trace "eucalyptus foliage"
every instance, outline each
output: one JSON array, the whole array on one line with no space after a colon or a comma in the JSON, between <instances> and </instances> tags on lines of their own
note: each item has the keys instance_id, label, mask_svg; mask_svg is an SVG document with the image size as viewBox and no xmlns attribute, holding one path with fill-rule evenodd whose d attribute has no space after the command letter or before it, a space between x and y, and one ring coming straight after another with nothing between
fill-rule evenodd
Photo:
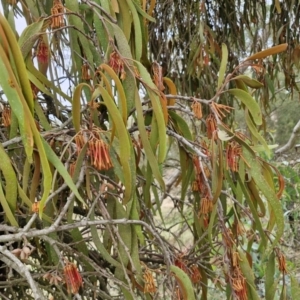
<instances>
[{"instance_id":1,"label":"eucalyptus foliage","mask_svg":"<svg viewBox=\"0 0 300 300\"><path fill-rule=\"evenodd\" d=\"M290 294L295 300L300 292L296 279L290 276L280 244L284 229L284 220L281 199L285 181L278 170L263 158L270 158L272 149L264 138L265 119L264 114L276 81L276 72L287 70L279 61L287 62L287 53L296 53L295 43L288 48L290 28L297 25L297 12L292 4L275 1L270 7L261 1L216 1L215 8L211 1L178 1L176 8L173 1L106 0L24 1L2 1L4 15L0 14L0 81L2 110L0 203L3 210L0 236L1 268L0 294L10 299L184 299L214 299L221 296L230 299L285 299ZM259 12L264 22L269 19L269 29L273 34L273 44L258 48ZM234 121L234 106L243 111L247 131L242 131ZM288 27L281 18L287 10L295 14ZM257 266L263 269L263 292L258 282ZM19 36L17 32L19 18L26 20L26 26ZM286 72L286 87L295 88L294 81L288 81ZM169 221L169 209L176 217ZM247 39L251 40L252 46L247 49Z\"/></svg>"}]
</instances>

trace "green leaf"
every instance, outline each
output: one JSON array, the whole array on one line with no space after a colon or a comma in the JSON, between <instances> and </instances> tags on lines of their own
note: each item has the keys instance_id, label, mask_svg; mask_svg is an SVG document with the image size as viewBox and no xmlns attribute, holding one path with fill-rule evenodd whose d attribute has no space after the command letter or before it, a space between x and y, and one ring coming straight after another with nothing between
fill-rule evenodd
<instances>
[{"instance_id":1,"label":"green leaf","mask_svg":"<svg viewBox=\"0 0 300 300\"><path fill-rule=\"evenodd\" d=\"M126 1L122 0L124 1L119 1L119 4L120 12L118 15L118 22L121 29L122 27L122 29L127 40L128 42L130 39L132 27L132 16L129 11L130 11L129 7Z\"/></svg>"},{"instance_id":2,"label":"green leaf","mask_svg":"<svg viewBox=\"0 0 300 300\"><path fill-rule=\"evenodd\" d=\"M6 185L5 191L6 199L10 208L14 214L16 209L17 199L17 178L14 170L12 166L11 161L5 150L2 145L1 143L0 146L0 169L5 179Z\"/></svg>"},{"instance_id":3,"label":"green leaf","mask_svg":"<svg viewBox=\"0 0 300 300\"><path fill-rule=\"evenodd\" d=\"M174 265L170 265L170 270L174 275L179 286L184 300L196 300L192 284L189 277L188 276L183 270Z\"/></svg>"},{"instance_id":4,"label":"green leaf","mask_svg":"<svg viewBox=\"0 0 300 300\"><path fill-rule=\"evenodd\" d=\"M152 17L143 10L140 5L137 1L133 1L134 4L139 14L146 19L152 22L155 22L156 21L155 18Z\"/></svg>"},{"instance_id":5,"label":"green leaf","mask_svg":"<svg viewBox=\"0 0 300 300\"><path fill-rule=\"evenodd\" d=\"M122 268L121 264L112 257L111 255L106 249L102 243L99 236L99 232L96 226L94 225L92 226L91 227L91 233L93 241L97 249L103 258L103 259L109 263L113 266L117 268ZM95 216L93 211L90 216L91 221L92 220L95 220Z\"/></svg>"},{"instance_id":6,"label":"green leaf","mask_svg":"<svg viewBox=\"0 0 300 300\"><path fill-rule=\"evenodd\" d=\"M26 58L29 53L31 53L33 47L35 43L39 38L41 33L44 32L49 25L51 21L50 20L46 21L43 19L28 25L22 33L18 41L19 46L21 49L22 54L24 59Z\"/></svg>"},{"instance_id":7,"label":"green leaf","mask_svg":"<svg viewBox=\"0 0 300 300\"><path fill-rule=\"evenodd\" d=\"M219 73L218 80L218 84L217 88L219 89L221 86L223 82L225 76L226 68L228 60L228 50L226 44L222 43L222 56L220 68Z\"/></svg>"},{"instance_id":8,"label":"green leaf","mask_svg":"<svg viewBox=\"0 0 300 300\"><path fill-rule=\"evenodd\" d=\"M126 0L131 12L133 18L134 30L135 30L134 33L135 51L135 59L139 61L141 57L142 53L142 36L140 20L136 10L135 6L131 0Z\"/></svg>"},{"instance_id":9,"label":"green leaf","mask_svg":"<svg viewBox=\"0 0 300 300\"><path fill-rule=\"evenodd\" d=\"M255 139L260 142L263 147L266 154L267 154L268 158L270 158L271 152L269 147L264 138L262 137L253 123L249 115L248 110L246 110L245 113L245 117L246 123L253 137L252 141L253 141L255 147L257 144L256 142L255 144Z\"/></svg>"},{"instance_id":10,"label":"green leaf","mask_svg":"<svg viewBox=\"0 0 300 300\"><path fill-rule=\"evenodd\" d=\"M91 91L91 87L88 84L84 83L79 83L81 84L77 85L74 91L72 105L72 119L74 127L76 132L79 132L81 127L81 93L84 86L88 87Z\"/></svg>"},{"instance_id":11,"label":"green leaf","mask_svg":"<svg viewBox=\"0 0 300 300\"><path fill-rule=\"evenodd\" d=\"M22 91L23 96L28 106L31 113L33 113L34 109L34 103L32 95L32 90L28 78L25 74L26 74L26 68L22 54L14 33L10 27L7 21L0 12L0 23L8 41L11 54L10 59L10 63L15 65L15 76L18 80L18 82ZM7 81L9 79L14 80L10 77L7 77ZM2 53L0 56L4 59ZM1 70L2 72L2 67Z\"/></svg>"},{"instance_id":12,"label":"green leaf","mask_svg":"<svg viewBox=\"0 0 300 300\"><path fill-rule=\"evenodd\" d=\"M250 266L246 256L243 251L242 251L238 249L238 251L240 259L240 265L243 275L245 276L248 287L249 287L248 294L251 297L248 299L255 300L260 300L260 298L257 293L256 288L256 286L254 280L254 275L252 270Z\"/></svg>"},{"instance_id":13,"label":"green leaf","mask_svg":"<svg viewBox=\"0 0 300 300\"><path fill-rule=\"evenodd\" d=\"M159 131L159 145L158 162L159 164L164 162L166 155L167 148L166 133L166 126L162 109L158 95L157 87L155 85L152 81L150 75L146 69L141 63L137 62L136 62L143 82L150 98L153 109L156 119Z\"/></svg>"},{"instance_id":14,"label":"green leaf","mask_svg":"<svg viewBox=\"0 0 300 300\"><path fill-rule=\"evenodd\" d=\"M300 288L298 280L293 276L289 277L291 278L291 294L292 298L290 299L300 299Z\"/></svg>"},{"instance_id":15,"label":"green leaf","mask_svg":"<svg viewBox=\"0 0 300 300\"><path fill-rule=\"evenodd\" d=\"M251 114L254 121L256 125L261 125L262 123L262 116L260 108L258 104L252 97L250 94L242 90L238 89L230 89L227 91L239 99L248 109Z\"/></svg>"},{"instance_id":16,"label":"green leaf","mask_svg":"<svg viewBox=\"0 0 300 300\"><path fill-rule=\"evenodd\" d=\"M275 273L275 254L273 250L272 253L269 255L268 260L266 267L265 276L265 292L266 292L265 296L266 300L273 300L276 291L277 285L277 281L276 283L274 279Z\"/></svg>"},{"instance_id":17,"label":"green leaf","mask_svg":"<svg viewBox=\"0 0 300 300\"><path fill-rule=\"evenodd\" d=\"M130 71L126 65L125 67L126 77L123 82L123 87L126 95L127 105L127 110L130 111L134 108L134 101L136 84L136 80L133 74L133 69L132 71L133 66L129 63ZM132 60L132 56L131 51L126 38L123 31L116 25L114 24L109 24L112 26L114 35L118 45L118 49L122 56L126 57L127 61L128 61Z\"/></svg>"},{"instance_id":18,"label":"green leaf","mask_svg":"<svg viewBox=\"0 0 300 300\"><path fill-rule=\"evenodd\" d=\"M176 131L177 133L181 135L185 138L190 141L193 141L193 136L192 134L189 126L183 118L179 115L173 111L169 111L169 115L174 123L175 123Z\"/></svg>"},{"instance_id":19,"label":"green leaf","mask_svg":"<svg viewBox=\"0 0 300 300\"><path fill-rule=\"evenodd\" d=\"M247 165L252 166L248 170L249 175L253 178L258 188L263 194L266 198L268 202L271 206L272 210L274 213L277 226L276 234L273 243L273 247L275 247L279 241L283 233L284 229L284 220L281 202L278 200L275 192L266 181L264 177L263 178L263 173L262 166L255 156L250 153L247 149L243 147L243 155L246 161L247 161Z\"/></svg>"},{"instance_id":20,"label":"green leaf","mask_svg":"<svg viewBox=\"0 0 300 300\"><path fill-rule=\"evenodd\" d=\"M102 86L97 86L101 94L108 111L113 122L115 124L118 135L120 146L119 152L120 157L120 161L123 169L124 177L125 194L123 202L125 204L130 200L132 193L132 184L134 180L132 177L132 174L130 164L130 160L132 159L131 154L131 149L130 151L131 144L129 135L122 118L121 114L116 105L114 101L107 92Z\"/></svg>"},{"instance_id":21,"label":"green leaf","mask_svg":"<svg viewBox=\"0 0 300 300\"><path fill-rule=\"evenodd\" d=\"M68 186L82 204L86 205L85 201L83 199L80 195L70 175L67 170L57 156L53 151L49 144L42 138L41 137L45 152L48 159L58 172L63 178ZM40 204L42 208L43 207L41 202Z\"/></svg>"},{"instance_id":22,"label":"green leaf","mask_svg":"<svg viewBox=\"0 0 300 300\"><path fill-rule=\"evenodd\" d=\"M25 122L25 108L26 102L21 91L16 79L11 68L10 63L7 58L1 44L0 45L0 84L7 98L12 110L14 114L17 118L23 144L24 144L25 150L27 157L30 162L32 161L33 143L33 139L32 132L29 122ZM28 118L32 118L32 116L28 114Z\"/></svg>"},{"instance_id":23,"label":"green leaf","mask_svg":"<svg viewBox=\"0 0 300 300\"><path fill-rule=\"evenodd\" d=\"M255 226L256 226L258 231L259 231L263 246L266 247L267 243L267 240L260 220L258 214L256 207L254 205L247 189L245 186L245 184L239 174L238 175L237 177L239 185L246 199L251 211Z\"/></svg>"},{"instance_id":24,"label":"green leaf","mask_svg":"<svg viewBox=\"0 0 300 300\"><path fill-rule=\"evenodd\" d=\"M114 80L118 93L119 97L119 101L121 108L121 112L124 123L126 126L128 114L127 107L127 101L123 87L121 82L119 78L115 72L109 65L105 64L101 64L100 67L102 69L106 71L110 77Z\"/></svg>"},{"instance_id":25,"label":"green leaf","mask_svg":"<svg viewBox=\"0 0 300 300\"><path fill-rule=\"evenodd\" d=\"M231 80L240 80L249 87L257 89L263 87L264 85L260 82L245 75L239 75L235 77Z\"/></svg>"},{"instance_id":26,"label":"green leaf","mask_svg":"<svg viewBox=\"0 0 300 300\"><path fill-rule=\"evenodd\" d=\"M212 150L213 155L212 164L212 183L213 203L215 204L217 201L220 195L222 189L223 181L223 155L222 142L219 140L217 140L217 149L213 151Z\"/></svg>"},{"instance_id":27,"label":"green leaf","mask_svg":"<svg viewBox=\"0 0 300 300\"><path fill-rule=\"evenodd\" d=\"M148 137L144 123L144 119L142 107L138 92L136 88L135 99L135 103L137 115L137 122L143 147L147 157L148 162L152 170L154 176L162 188L165 189L165 185L161 172L160 172L158 163L151 146Z\"/></svg>"}]
</instances>

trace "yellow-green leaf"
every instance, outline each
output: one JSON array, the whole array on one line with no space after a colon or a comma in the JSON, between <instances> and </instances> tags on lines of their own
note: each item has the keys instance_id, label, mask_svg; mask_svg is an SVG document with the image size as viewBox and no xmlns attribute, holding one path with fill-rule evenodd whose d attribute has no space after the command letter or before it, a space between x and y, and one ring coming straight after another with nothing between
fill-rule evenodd
<instances>
[{"instance_id":1,"label":"yellow-green leaf","mask_svg":"<svg viewBox=\"0 0 300 300\"><path fill-rule=\"evenodd\" d=\"M239 99L248 109L251 114L254 121L256 125L261 125L262 123L262 114L259 106L257 102L252 97L250 94L243 90L237 89L230 89L227 91Z\"/></svg>"},{"instance_id":2,"label":"yellow-green leaf","mask_svg":"<svg viewBox=\"0 0 300 300\"><path fill-rule=\"evenodd\" d=\"M120 146L119 152L120 157L120 161L123 169L124 177L125 194L123 202L125 204L130 200L132 192L132 184L133 180L130 166L131 154L130 147L131 145L127 130L121 116L120 112L117 107L114 101L103 87L98 86L99 91L100 90L102 97L107 108L111 118L115 124L118 135Z\"/></svg>"},{"instance_id":3,"label":"yellow-green leaf","mask_svg":"<svg viewBox=\"0 0 300 300\"><path fill-rule=\"evenodd\" d=\"M243 148L243 155L246 161L247 161L247 165L251 166L251 168L248 168L248 172L254 180L258 188L266 198L272 209L274 213L277 227L275 238L273 242L273 247L277 245L283 233L284 229L284 220L281 202L277 198L275 191L271 189L270 185L268 184L263 176L263 172L261 163L257 159L254 155L253 155L245 148Z\"/></svg>"},{"instance_id":4,"label":"yellow-green leaf","mask_svg":"<svg viewBox=\"0 0 300 300\"><path fill-rule=\"evenodd\" d=\"M4 177L6 185L5 188L5 197L11 211L13 215L16 209L17 199L17 179L9 157L6 152L2 145L0 143L0 169Z\"/></svg>"},{"instance_id":5,"label":"yellow-green leaf","mask_svg":"<svg viewBox=\"0 0 300 300\"><path fill-rule=\"evenodd\" d=\"M63 178L67 184L68 186L75 195L79 201L85 205L86 205L85 201L83 199L80 195L69 173L57 156L53 151L49 144L42 138L41 137L44 149L48 159L58 172ZM41 202L40 204L42 208L43 207Z\"/></svg>"},{"instance_id":6,"label":"yellow-green leaf","mask_svg":"<svg viewBox=\"0 0 300 300\"><path fill-rule=\"evenodd\" d=\"M268 260L266 267L265 276L265 292L266 292L265 296L266 300L273 300L276 290L277 286L277 282L274 280L275 270L275 255L273 250L272 253L269 255Z\"/></svg>"},{"instance_id":7,"label":"yellow-green leaf","mask_svg":"<svg viewBox=\"0 0 300 300\"><path fill-rule=\"evenodd\" d=\"M248 287L249 287L248 294L250 297L249 299L255 300L259 300L261 299L258 295L256 290L256 286L254 280L254 275L252 270L250 266L246 256L244 253L244 252L239 249L238 250L238 251L240 259L240 265L243 275L245 276Z\"/></svg>"},{"instance_id":8,"label":"yellow-green leaf","mask_svg":"<svg viewBox=\"0 0 300 300\"><path fill-rule=\"evenodd\" d=\"M84 83L79 83L81 84L77 85L74 91L72 105L72 119L74 127L76 132L79 132L81 127L81 93L84 86L88 87L91 91L91 87L88 84Z\"/></svg>"},{"instance_id":9,"label":"yellow-green leaf","mask_svg":"<svg viewBox=\"0 0 300 300\"><path fill-rule=\"evenodd\" d=\"M222 46L222 57L220 67L218 79L218 84L217 88L219 89L221 86L223 82L225 76L226 68L228 60L228 50L226 44L223 43Z\"/></svg>"},{"instance_id":10,"label":"yellow-green leaf","mask_svg":"<svg viewBox=\"0 0 300 300\"><path fill-rule=\"evenodd\" d=\"M126 125L127 121L127 114L128 116L126 98L124 90L121 82L119 78L115 72L111 67L106 64L101 64L100 67L101 69L105 70L108 74L114 81L116 85L117 91L118 91L121 108L121 112L124 124Z\"/></svg>"},{"instance_id":11,"label":"yellow-green leaf","mask_svg":"<svg viewBox=\"0 0 300 300\"><path fill-rule=\"evenodd\" d=\"M192 284L189 277L188 276L183 270L174 265L170 265L170 270L173 274L179 286L181 294L182 294L184 300L196 300Z\"/></svg>"},{"instance_id":12,"label":"yellow-green leaf","mask_svg":"<svg viewBox=\"0 0 300 300\"><path fill-rule=\"evenodd\" d=\"M239 75L235 77L231 80L240 80L248 86L252 88L258 89L259 88L263 87L264 85L260 82L245 75Z\"/></svg>"}]
</instances>

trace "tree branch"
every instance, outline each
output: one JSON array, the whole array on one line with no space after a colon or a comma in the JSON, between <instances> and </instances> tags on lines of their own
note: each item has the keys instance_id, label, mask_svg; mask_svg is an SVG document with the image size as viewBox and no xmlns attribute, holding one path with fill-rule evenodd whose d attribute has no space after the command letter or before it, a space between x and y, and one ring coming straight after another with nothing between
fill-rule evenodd
<instances>
[{"instance_id":1,"label":"tree branch","mask_svg":"<svg viewBox=\"0 0 300 300\"><path fill-rule=\"evenodd\" d=\"M12 268L17 271L20 275L26 279L29 284L32 291L35 299L40 300L46 300L41 291L32 277L26 265L24 264L13 254L4 246L0 246L0 251L3 255L0 258L6 265Z\"/></svg>"},{"instance_id":2,"label":"tree branch","mask_svg":"<svg viewBox=\"0 0 300 300\"><path fill-rule=\"evenodd\" d=\"M293 129L293 130L288 142L286 144L275 151L276 154L281 154L288 151L290 149L295 145L297 137L299 136L300 132L300 119L298 122Z\"/></svg>"}]
</instances>

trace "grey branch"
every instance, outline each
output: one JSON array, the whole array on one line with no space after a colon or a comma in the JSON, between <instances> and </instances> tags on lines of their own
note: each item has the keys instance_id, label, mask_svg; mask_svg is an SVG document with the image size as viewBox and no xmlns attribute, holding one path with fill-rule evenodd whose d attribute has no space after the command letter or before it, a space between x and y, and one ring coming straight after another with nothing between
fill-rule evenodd
<instances>
[{"instance_id":1,"label":"grey branch","mask_svg":"<svg viewBox=\"0 0 300 300\"><path fill-rule=\"evenodd\" d=\"M12 268L17 271L20 275L26 279L29 284L32 291L35 299L40 300L46 300L46 299L43 295L37 284L32 277L30 272L25 264L24 264L13 254L4 246L0 246L0 252L4 255L1 255L0 259L8 266Z\"/></svg>"},{"instance_id":2,"label":"grey branch","mask_svg":"<svg viewBox=\"0 0 300 300\"><path fill-rule=\"evenodd\" d=\"M288 142L286 144L275 151L276 154L281 154L287 151L293 147L296 143L296 140L298 136L299 138L300 130L300 119L298 122L293 129L293 130Z\"/></svg>"},{"instance_id":3,"label":"grey branch","mask_svg":"<svg viewBox=\"0 0 300 300\"><path fill-rule=\"evenodd\" d=\"M160 245L168 267L170 266L171 262L169 254L162 239L161 238L154 228L153 228L148 224L142 221L138 220L129 220L125 218L121 219L101 220L90 221L90 220L84 219L78 222L57 226L56 222L50 226L43 229L36 229L30 230L26 232L20 231L20 229L15 227L6 228L11 232L15 233L0 235L0 243L3 242L19 241L25 238L30 238L48 235L53 232L66 231L70 231L71 229L90 226L105 225L115 225L124 224L140 225L146 228L156 239ZM0 230L2 230L2 226L0 224Z\"/></svg>"}]
</instances>

